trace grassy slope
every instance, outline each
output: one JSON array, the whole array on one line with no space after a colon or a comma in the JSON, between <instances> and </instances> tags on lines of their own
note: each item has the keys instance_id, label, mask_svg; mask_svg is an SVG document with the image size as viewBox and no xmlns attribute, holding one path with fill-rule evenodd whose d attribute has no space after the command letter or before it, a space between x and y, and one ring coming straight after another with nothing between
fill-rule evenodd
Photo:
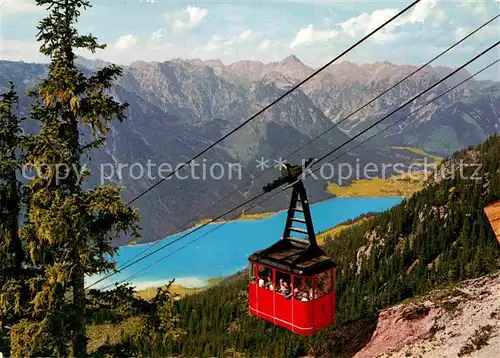
<instances>
[{"instance_id":1,"label":"grassy slope","mask_svg":"<svg viewBox=\"0 0 500 358\"><path fill-rule=\"evenodd\" d=\"M246 214L242 214L237 218L229 221L236 221L255 220L259 220L267 218L272 216L276 214L276 212L268 212L264 213ZM197 221L195 226L200 226L208 223L212 221L212 219L202 219L198 221ZM219 219L221 220L217 220L214 222L224 222L224 220Z\"/></svg>"},{"instance_id":2,"label":"grassy slope","mask_svg":"<svg viewBox=\"0 0 500 358\"><path fill-rule=\"evenodd\" d=\"M173 284L170 288L170 291L177 294L181 296L198 293L207 289L219 283L225 279L222 277L218 277L216 278L212 278L208 280L208 285L201 287L191 288L185 287L181 285L177 285ZM153 287L136 292L138 296L144 299L149 299L153 297L156 293L157 288Z\"/></svg>"},{"instance_id":3,"label":"grassy slope","mask_svg":"<svg viewBox=\"0 0 500 358\"><path fill-rule=\"evenodd\" d=\"M251 220L259 220L267 218L272 216L276 214L275 212L268 212L264 213L246 214L242 214L241 216L234 220L232 221Z\"/></svg>"},{"instance_id":4,"label":"grassy slope","mask_svg":"<svg viewBox=\"0 0 500 358\"><path fill-rule=\"evenodd\" d=\"M365 197L388 196L400 196L409 197L416 192L420 191L423 187L423 183L425 179L425 173L413 173L411 176L405 175L396 176L385 179L378 178L370 180L366 179L356 180L349 186L341 186L334 183L328 183L327 188L328 192L339 197Z\"/></svg>"},{"instance_id":5,"label":"grassy slope","mask_svg":"<svg viewBox=\"0 0 500 358\"><path fill-rule=\"evenodd\" d=\"M444 159L445 158L433 155L432 155L418 148L408 147L397 147L395 146L390 148L397 150L405 150L420 156L427 157L433 159L436 164L440 164Z\"/></svg>"},{"instance_id":6,"label":"grassy slope","mask_svg":"<svg viewBox=\"0 0 500 358\"><path fill-rule=\"evenodd\" d=\"M116 344L122 341L123 337L132 336L138 333L138 330L140 326L140 318L136 317L132 317L116 324L110 323L105 324L89 325L87 328L87 332L89 340L88 347L89 352L94 352L99 347L104 345L105 343ZM199 293L225 280L223 277L208 279L208 285L197 288L187 288L180 285L171 285L170 291L181 296ZM147 289L139 291L135 294L144 299L150 299L155 295L157 288L152 287Z\"/></svg>"},{"instance_id":7,"label":"grassy slope","mask_svg":"<svg viewBox=\"0 0 500 358\"><path fill-rule=\"evenodd\" d=\"M107 324L91 325L87 326L88 346L88 351L93 352L107 343L112 344L116 344L122 341L122 338L128 336L133 336L137 334L140 326L141 318L137 317L132 317L116 324L109 323Z\"/></svg>"},{"instance_id":8,"label":"grassy slope","mask_svg":"<svg viewBox=\"0 0 500 358\"><path fill-rule=\"evenodd\" d=\"M341 224L322 232L317 235L317 241L320 245L321 244L327 240L336 236L342 231L346 229L354 227L370 219L369 217L363 217L363 218L348 224Z\"/></svg>"},{"instance_id":9,"label":"grassy slope","mask_svg":"<svg viewBox=\"0 0 500 358\"><path fill-rule=\"evenodd\" d=\"M340 186L335 183L329 183L326 190L330 193L340 197L353 197L364 196L368 197L377 196L400 196L409 197L423 188L423 183L426 178L425 172L413 172L411 175L407 174L403 174L384 179L380 178L355 180L350 186ZM404 150L423 157L414 159L415 164L424 164L424 158L431 158L431 163L438 166L445 158L429 154L422 150L417 148L407 147L390 147L395 150Z\"/></svg>"}]
</instances>

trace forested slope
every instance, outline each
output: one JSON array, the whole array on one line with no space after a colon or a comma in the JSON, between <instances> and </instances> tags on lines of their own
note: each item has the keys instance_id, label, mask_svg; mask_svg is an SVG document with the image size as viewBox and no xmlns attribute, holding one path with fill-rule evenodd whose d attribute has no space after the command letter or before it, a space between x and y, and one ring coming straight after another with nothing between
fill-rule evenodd
<instances>
[{"instance_id":1,"label":"forested slope","mask_svg":"<svg viewBox=\"0 0 500 358\"><path fill-rule=\"evenodd\" d=\"M329 328L310 338L301 337L249 316L247 312L246 289L246 277L243 275L199 294L179 300L177 308L181 318L181 325L187 334L180 344L169 345L163 353L191 356L278 356L297 357L308 353L323 354L328 353L335 356L351 356L364 345L374 329L378 310L437 287L480 276L498 269L500 265L500 248L483 211L484 205L500 199L500 136L489 138L482 146L457 153L442 164L440 174L430 179L426 188L389 211L342 232L337 236L326 241L323 248L339 265L337 273L338 317L337 326Z\"/></svg>"},{"instance_id":2,"label":"forested slope","mask_svg":"<svg viewBox=\"0 0 500 358\"><path fill-rule=\"evenodd\" d=\"M325 246L326 252L339 262L337 289L340 297L341 314L346 318L351 318L369 308L385 306L422 292L437 285L451 283L483 275L500 266L500 248L483 210L485 205L500 199L500 136L489 138L482 146L457 153L443 164L426 188L401 204L371 221L343 232L340 240L331 240Z\"/></svg>"}]
</instances>

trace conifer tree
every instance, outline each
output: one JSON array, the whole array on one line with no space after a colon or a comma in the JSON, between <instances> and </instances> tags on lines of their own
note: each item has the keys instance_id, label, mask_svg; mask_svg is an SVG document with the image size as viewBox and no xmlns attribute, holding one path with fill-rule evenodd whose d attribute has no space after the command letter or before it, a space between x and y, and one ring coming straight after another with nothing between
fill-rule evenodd
<instances>
[{"instance_id":1,"label":"conifer tree","mask_svg":"<svg viewBox=\"0 0 500 358\"><path fill-rule=\"evenodd\" d=\"M125 104L118 104L108 92L114 79L121 74L121 69L113 65L106 67L87 77L75 64L75 50L84 49L93 52L104 48L93 35L80 35L75 28L80 12L91 6L86 0L37 0L38 6L47 6L50 13L39 23L37 40L41 43L40 52L50 58L49 75L29 94L34 100L30 113L31 118L39 121L41 128L39 134L30 138L26 145L26 159L37 171L38 175L29 182L30 196L27 208L27 221L20 234L26 244L31 263L42 269L42 273L29 281L32 295L30 316L17 324L12 330L12 356L50 355L67 356L71 346L73 357L86 357L86 315L85 276L107 272L115 267L110 259L115 252L110 241L120 233L137 236L138 213L121 201L120 189L104 186L85 190L83 183L89 174L81 164L81 156L90 150L102 146L111 120L124 120ZM95 141L84 147L79 141L83 126L90 127Z\"/></svg>"},{"instance_id":2,"label":"conifer tree","mask_svg":"<svg viewBox=\"0 0 500 358\"><path fill-rule=\"evenodd\" d=\"M21 310L20 305L19 287L22 282L22 276L24 253L21 241L19 237L19 225L21 205L21 184L16 177L16 173L22 164L19 151L22 140L21 129L21 119L12 112L19 99L13 85L9 82L9 91L0 94L0 285L2 289L0 293L0 344L9 346L8 332L6 328L16 322Z\"/></svg>"},{"instance_id":3,"label":"conifer tree","mask_svg":"<svg viewBox=\"0 0 500 358\"><path fill-rule=\"evenodd\" d=\"M13 107L18 103L18 97L15 91L12 83L9 83L9 90L0 95L0 235L1 239L0 256L1 274L2 279L7 276L13 277L20 274L23 257L22 246L18 234L18 227L20 208L20 184L16 177L16 172L21 164L18 156L21 139L20 133L21 129L20 127L21 121L17 116L13 114Z\"/></svg>"},{"instance_id":4,"label":"conifer tree","mask_svg":"<svg viewBox=\"0 0 500 358\"><path fill-rule=\"evenodd\" d=\"M137 345L143 347L140 351L140 356L153 357L161 356L158 351L162 347L166 345L167 340L176 341L185 334L184 330L177 327L180 320L179 315L174 312L174 300L175 294L172 294L169 290L173 280L166 287L158 288L155 295L145 306L145 315L143 322L135 340Z\"/></svg>"}]
</instances>

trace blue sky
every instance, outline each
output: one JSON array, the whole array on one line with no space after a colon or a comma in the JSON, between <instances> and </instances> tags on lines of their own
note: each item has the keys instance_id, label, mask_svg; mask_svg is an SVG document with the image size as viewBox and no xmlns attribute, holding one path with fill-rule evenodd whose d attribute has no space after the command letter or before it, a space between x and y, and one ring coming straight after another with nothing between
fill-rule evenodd
<instances>
[{"instance_id":1,"label":"blue sky","mask_svg":"<svg viewBox=\"0 0 500 358\"><path fill-rule=\"evenodd\" d=\"M93 7L83 13L78 26L82 32L91 32L109 47L93 56L87 53L80 53L86 57L100 58L124 65L137 60L152 61L163 61L173 58L221 59L226 64L242 59L259 60L265 62L276 61L293 54L312 67L319 67L411 2L398 0L388 1L307 1L223 1L101 0L92 2ZM424 0L377 37L361 46L343 59L362 63L386 60L397 63L419 64L426 61L495 15L500 12L500 0ZM42 8L35 6L34 0L0 0L2 9L2 59L32 62L47 62L38 52L38 44L34 41L37 23L45 13ZM457 67L500 37L500 19L496 21L441 60L438 64ZM483 65L500 56L500 48L476 65ZM500 80L499 70L497 66L484 75L489 78Z\"/></svg>"}]
</instances>

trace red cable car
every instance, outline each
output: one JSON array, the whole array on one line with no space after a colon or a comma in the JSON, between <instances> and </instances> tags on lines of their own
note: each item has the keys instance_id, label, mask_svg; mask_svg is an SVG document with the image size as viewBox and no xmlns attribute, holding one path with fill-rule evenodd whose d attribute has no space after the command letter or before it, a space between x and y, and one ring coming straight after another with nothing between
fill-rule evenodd
<instances>
[{"instance_id":1,"label":"red cable car","mask_svg":"<svg viewBox=\"0 0 500 358\"><path fill-rule=\"evenodd\" d=\"M251 314L302 335L310 335L335 322L335 316L336 298L334 288L335 269L336 265L321 249L317 244L305 189L302 181L297 179L297 174L281 180L289 183L293 190L283 237L269 248L255 252L249 258L250 265L249 302L249 310ZM292 231L306 236L301 238L290 236ZM306 227L293 226L294 222Z\"/></svg>"}]
</instances>

